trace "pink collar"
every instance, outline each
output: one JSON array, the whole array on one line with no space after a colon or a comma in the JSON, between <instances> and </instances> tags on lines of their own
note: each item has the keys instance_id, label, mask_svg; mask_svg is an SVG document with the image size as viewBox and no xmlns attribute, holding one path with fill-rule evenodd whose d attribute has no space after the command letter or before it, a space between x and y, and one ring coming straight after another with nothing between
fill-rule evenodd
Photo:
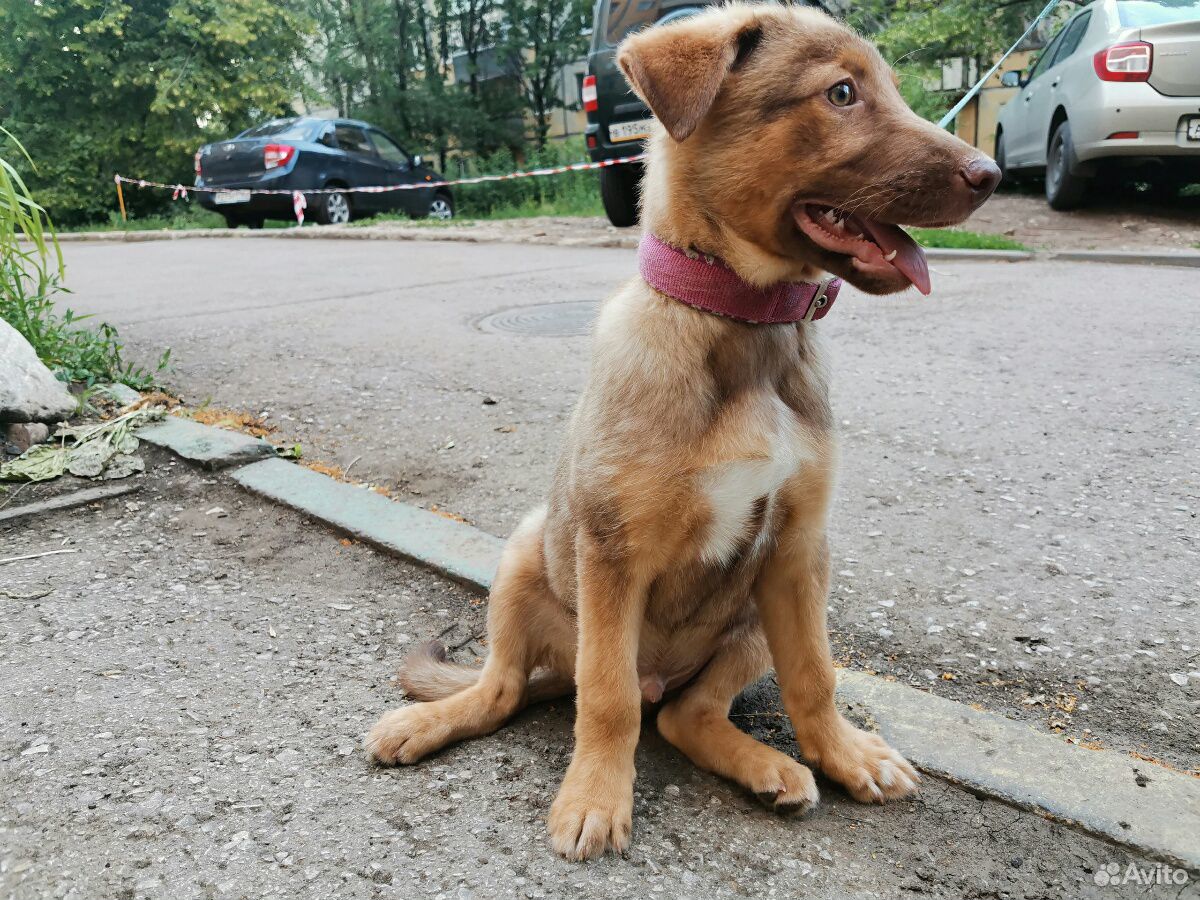
<instances>
[{"instance_id":1,"label":"pink collar","mask_svg":"<svg viewBox=\"0 0 1200 900\"><path fill-rule=\"evenodd\" d=\"M767 289L756 288L746 282L723 262L715 258L695 257L667 244L652 234L646 232L639 243L638 258L641 276L655 290L697 309L753 324L790 323L820 319L827 313L837 296L842 282L837 277L825 282L784 282Z\"/></svg>"}]
</instances>

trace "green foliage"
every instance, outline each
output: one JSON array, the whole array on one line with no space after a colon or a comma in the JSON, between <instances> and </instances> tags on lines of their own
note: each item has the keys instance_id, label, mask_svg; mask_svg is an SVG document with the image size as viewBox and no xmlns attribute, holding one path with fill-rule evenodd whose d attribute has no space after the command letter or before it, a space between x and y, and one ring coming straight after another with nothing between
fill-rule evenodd
<instances>
[{"instance_id":1,"label":"green foliage","mask_svg":"<svg viewBox=\"0 0 1200 900\"><path fill-rule=\"evenodd\" d=\"M451 148L482 154L503 146L516 147L523 142L520 99L511 88L480 76L497 38L496 0L306 0L310 14L317 23L318 40L313 67L326 97L332 99L339 113L367 119L395 135L406 148L438 159L443 165ZM453 57L459 50L466 56L467 84L455 84Z\"/></svg>"},{"instance_id":2,"label":"green foliage","mask_svg":"<svg viewBox=\"0 0 1200 900\"><path fill-rule=\"evenodd\" d=\"M29 341L40 358L62 381L90 384L119 382L140 390L155 386L157 374L166 369L170 358L170 350L162 354L153 372L125 360L123 345L115 328L102 322L93 330L78 325L91 317L77 315L68 307L60 316L55 307L56 297L65 292L55 271L35 270L32 277L12 258L0 260L0 317L11 325Z\"/></svg>"},{"instance_id":3,"label":"green foliage","mask_svg":"<svg viewBox=\"0 0 1200 900\"><path fill-rule=\"evenodd\" d=\"M33 199L26 185L11 164L0 157L0 317L25 337L40 357L62 380L90 384L100 381L121 382L137 388L153 386L155 376L124 360L116 330L104 323L95 331L75 327L83 318L68 309L60 316L54 309L54 298L62 292L63 260L47 214ZM34 165L22 146L11 134L0 127L0 132L14 143L31 171ZM167 367L169 350L160 358L158 370Z\"/></svg>"},{"instance_id":4,"label":"green foliage","mask_svg":"<svg viewBox=\"0 0 1200 900\"><path fill-rule=\"evenodd\" d=\"M455 192L456 208L459 215L467 217L508 218L504 213L524 210L523 215L559 214L574 215L594 214L598 207L598 174L594 171L580 171L545 177L529 178L462 186ZM586 161L581 142L547 144L543 149L530 151L520 162L507 150L501 150L480 159L460 159L450 168L459 170L452 177L473 177L477 175L503 174L518 170L529 170Z\"/></svg>"},{"instance_id":5,"label":"green foliage","mask_svg":"<svg viewBox=\"0 0 1200 900\"><path fill-rule=\"evenodd\" d=\"M558 104L559 78L562 67L581 56L587 49L586 30L590 24L591 6L587 0L503 0L504 22L504 38L501 45L503 59L516 78L527 109L533 117L535 143L540 149L546 145L551 113Z\"/></svg>"},{"instance_id":6,"label":"green foliage","mask_svg":"<svg viewBox=\"0 0 1200 900\"><path fill-rule=\"evenodd\" d=\"M941 60L959 56L977 59L982 72L1019 37L1044 4L1044 0L978 0L867 0L852 5L847 14L848 22L868 36L901 76L901 93L914 111L926 118L936 121L959 98L951 93L931 90L926 86L929 81L939 81Z\"/></svg>"},{"instance_id":7,"label":"green foliage","mask_svg":"<svg viewBox=\"0 0 1200 900\"><path fill-rule=\"evenodd\" d=\"M67 225L103 218L113 206L113 172L148 174L166 181L191 181L191 155L200 144L241 130L253 122L288 110L303 81L297 62L305 49L312 23L291 4L264 0L63 0L39 2L0 3L0 122L20 133L40 167L26 170L28 184L59 222ZM128 197L135 213L162 208L170 199L160 193L140 192Z\"/></svg>"}]
</instances>

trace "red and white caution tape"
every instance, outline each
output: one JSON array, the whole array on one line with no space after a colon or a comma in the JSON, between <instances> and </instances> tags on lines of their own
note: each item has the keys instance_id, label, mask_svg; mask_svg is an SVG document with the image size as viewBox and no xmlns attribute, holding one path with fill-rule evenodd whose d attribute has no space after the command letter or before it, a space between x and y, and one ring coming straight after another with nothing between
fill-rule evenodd
<instances>
[{"instance_id":1,"label":"red and white caution tape","mask_svg":"<svg viewBox=\"0 0 1200 900\"><path fill-rule=\"evenodd\" d=\"M551 176L572 172L593 170L643 161L644 154L635 155L597 162L581 163L516 172L500 175L486 175L450 180L426 181L397 185L315 189L298 192L291 189L279 189L235 188L240 192L248 190L249 194L268 195L292 195L298 193L305 195L316 195L338 193L377 193L498 182L525 178ZM171 190L178 196L180 191L184 197L190 192L220 193L235 189L230 187L186 186L162 183L143 179L135 179L118 174L113 177L115 182L135 185L142 188L157 188Z\"/></svg>"},{"instance_id":2,"label":"red and white caution tape","mask_svg":"<svg viewBox=\"0 0 1200 900\"><path fill-rule=\"evenodd\" d=\"M293 207L295 216L297 220L298 226L302 226L305 216L304 212L307 207L307 201L303 193L299 191L293 191Z\"/></svg>"}]
</instances>

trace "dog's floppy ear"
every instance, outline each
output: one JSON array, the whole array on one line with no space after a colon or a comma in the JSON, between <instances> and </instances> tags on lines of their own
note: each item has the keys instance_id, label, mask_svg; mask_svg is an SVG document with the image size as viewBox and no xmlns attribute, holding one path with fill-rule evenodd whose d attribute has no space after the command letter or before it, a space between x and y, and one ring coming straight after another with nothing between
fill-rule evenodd
<instances>
[{"instance_id":1,"label":"dog's floppy ear","mask_svg":"<svg viewBox=\"0 0 1200 900\"><path fill-rule=\"evenodd\" d=\"M618 49L618 63L630 84L676 141L682 141L692 134L714 102L726 77L738 62L752 51L761 36L759 26L753 21L716 21L710 16L701 15L660 27L652 27L627 38Z\"/></svg>"}]
</instances>

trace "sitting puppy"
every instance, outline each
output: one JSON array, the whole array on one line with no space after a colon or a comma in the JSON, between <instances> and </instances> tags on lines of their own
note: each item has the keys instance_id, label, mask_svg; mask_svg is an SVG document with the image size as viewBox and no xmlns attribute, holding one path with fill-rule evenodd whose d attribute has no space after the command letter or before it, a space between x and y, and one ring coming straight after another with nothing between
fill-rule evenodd
<instances>
[{"instance_id":1,"label":"sitting puppy","mask_svg":"<svg viewBox=\"0 0 1200 900\"><path fill-rule=\"evenodd\" d=\"M440 644L427 645L408 659L400 676L409 696L425 702L390 711L369 732L367 753L381 763L412 763L452 742L492 732L527 704L577 691L576 749L548 818L552 845L575 861L629 847L635 756L643 701L658 703L657 725L664 737L701 767L740 784L782 812L803 811L819 797L811 769L737 729L727 716L734 697L774 666L802 756L864 803L900 798L916 791L915 769L879 737L851 726L834 707L835 676L825 627L829 560L825 527L836 469L836 443L815 321L829 311L840 281L818 281L825 271L873 294L930 288L925 256L899 224L937 227L963 221L995 189L1000 172L985 156L909 111L897 90L897 78L870 44L820 11L781 5L728 5L631 36L619 49L619 64L661 125L650 142L643 192L642 274L605 303L596 329L590 380L574 414L547 506L529 514L506 545L487 611L490 653L482 670L448 663Z\"/></svg>"}]
</instances>

